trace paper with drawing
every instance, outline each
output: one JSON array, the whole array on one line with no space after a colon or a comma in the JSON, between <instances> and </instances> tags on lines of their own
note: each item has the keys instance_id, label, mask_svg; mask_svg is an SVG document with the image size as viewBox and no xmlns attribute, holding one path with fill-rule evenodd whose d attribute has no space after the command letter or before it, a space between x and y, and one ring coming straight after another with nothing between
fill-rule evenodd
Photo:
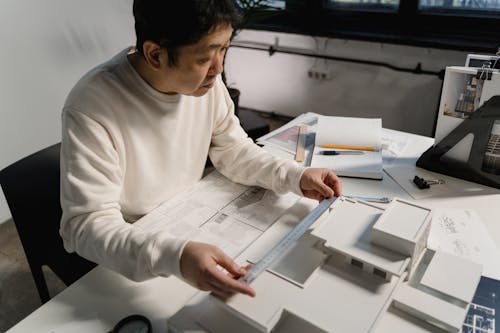
<instances>
[{"instance_id":1,"label":"paper with drawing","mask_svg":"<svg viewBox=\"0 0 500 333\"><path fill-rule=\"evenodd\" d=\"M483 271L482 275L488 277L495 279L500 280L500 253L494 242L483 225L477 212L471 209L435 209L433 213L432 223L430 235L428 241L428 247L434 250L440 250L465 258L483 265Z\"/></svg>"},{"instance_id":2,"label":"paper with drawing","mask_svg":"<svg viewBox=\"0 0 500 333\"><path fill-rule=\"evenodd\" d=\"M292 192L282 196L258 187L250 187L234 183L215 171L208 175L186 192L182 193L161 205L137 221L134 225L150 232L167 231L174 237L207 243L215 245L234 258L259 237L266 230L291 206L300 198Z\"/></svg>"}]
</instances>

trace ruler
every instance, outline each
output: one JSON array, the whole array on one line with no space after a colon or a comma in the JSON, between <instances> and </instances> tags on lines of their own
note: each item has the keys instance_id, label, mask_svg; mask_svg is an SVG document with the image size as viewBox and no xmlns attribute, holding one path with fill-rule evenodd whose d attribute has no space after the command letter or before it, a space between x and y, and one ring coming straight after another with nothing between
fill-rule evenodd
<instances>
[{"instance_id":1,"label":"ruler","mask_svg":"<svg viewBox=\"0 0 500 333\"><path fill-rule=\"evenodd\" d=\"M368 202L387 203L389 203L393 200L388 197L368 197L364 196L348 195L344 195L344 197L352 199L365 201Z\"/></svg>"},{"instance_id":2,"label":"ruler","mask_svg":"<svg viewBox=\"0 0 500 333\"><path fill-rule=\"evenodd\" d=\"M299 128L299 132L298 137L296 151L295 161L299 162L303 162L305 157L305 148L307 132L307 125L301 125Z\"/></svg>"},{"instance_id":3,"label":"ruler","mask_svg":"<svg viewBox=\"0 0 500 333\"><path fill-rule=\"evenodd\" d=\"M255 280L263 271L270 267L272 263L283 255L308 229L333 203L337 198L335 196L329 199L325 199L314 209L296 226L267 253L256 263L252 266L245 276L241 277L239 280L245 283L249 284Z\"/></svg>"}]
</instances>

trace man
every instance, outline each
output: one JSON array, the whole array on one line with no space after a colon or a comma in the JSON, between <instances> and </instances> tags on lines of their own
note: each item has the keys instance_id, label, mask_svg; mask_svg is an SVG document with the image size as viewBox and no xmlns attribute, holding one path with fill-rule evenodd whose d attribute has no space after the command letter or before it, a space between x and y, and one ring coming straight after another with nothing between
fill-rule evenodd
<instances>
[{"instance_id":1,"label":"man","mask_svg":"<svg viewBox=\"0 0 500 333\"><path fill-rule=\"evenodd\" d=\"M233 278L245 274L245 270L214 246L175 238L166 232L149 233L131 224L160 204L191 186L201 178L208 154L217 169L235 182L265 187L280 193L291 191L318 200L342 193L339 179L330 170L298 167L291 162L273 157L254 144L242 130L233 112L233 105L221 80L222 64L238 14L231 0L194 0L172 1L136 0L133 7L137 40L136 48L125 49L109 61L93 69L80 80L69 94L62 113L63 126L61 161L61 201L63 212L60 231L66 249L119 272L129 278L139 281L158 276L176 275L202 290L209 290L223 298L237 291L254 297L255 290ZM218 271L217 264L226 269L229 275Z\"/></svg>"}]
</instances>

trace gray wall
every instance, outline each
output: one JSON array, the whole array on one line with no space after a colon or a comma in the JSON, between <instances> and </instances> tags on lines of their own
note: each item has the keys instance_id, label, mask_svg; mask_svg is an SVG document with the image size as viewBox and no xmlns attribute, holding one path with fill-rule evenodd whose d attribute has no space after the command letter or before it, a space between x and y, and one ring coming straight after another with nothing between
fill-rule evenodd
<instances>
[{"instance_id":1,"label":"gray wall","mask_svg":"<svg viewBox=\"0 0 500 333\"><path fill-rule=\"evenodd\" d=\"M438 105L442 82L437 76L415 74L399 72L383 67L318 59L281 53L275 53L272 57L266 52L238 48L230 48L226 64L228 82L241 90L240 105L257 109L295 116L308 111L328 115L367 117L382 117L384 127L428 136L432 135L435 113ZM275 44L277 40L279 46L304 50L337 57L368 60L389 63L399 67L414 68L420 62L423 69L431 71L438 71L449 65L463 65L468 52L462 52L335 39L315 38L309 36L248 30L238 34L236 41L241 44L248 42ZM308 78L308 72L311 68L329 72L332 79L324 81Z\"/></svg>"},{"instance_id":2,"label":"gray wall","mask_svg":"<svg viewBox=\"0 0 500 333\"><path fill-rule=\"evenodd\" d=\"M66 95L74 84L87 70L110 57L135 41L131 8L132 0L42 0L3 0L0 4L0 40L1 44L0 63L0 169L23 157L40 149L60 141L60 114ZM10 213L0 190L0 222L10 218Z\"/></svg>"}]
</instances>

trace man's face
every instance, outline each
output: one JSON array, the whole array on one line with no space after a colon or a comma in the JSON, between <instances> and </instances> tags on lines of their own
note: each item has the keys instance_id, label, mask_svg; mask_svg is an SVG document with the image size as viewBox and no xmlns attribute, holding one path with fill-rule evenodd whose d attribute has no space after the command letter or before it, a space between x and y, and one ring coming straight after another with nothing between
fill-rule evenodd
<instances>
[{"instance_id":1,"label":"man's face","mask_svg":"<svg viewBox=\"0 0 500 333\"><path fill-rule=\"evenodd\" d=\"M155 88L160 91L171 94L179 94L195 96L202 96L214 85L217 75L223 71L223 59L229 44L232 31L232 27L228 24L218 26L200 40L198 43L179 48L177 66L169 66L167 61L168 51L162 50L163 64L161 70L157 72L158 77Z\"/></svg>"}]
</instances>

